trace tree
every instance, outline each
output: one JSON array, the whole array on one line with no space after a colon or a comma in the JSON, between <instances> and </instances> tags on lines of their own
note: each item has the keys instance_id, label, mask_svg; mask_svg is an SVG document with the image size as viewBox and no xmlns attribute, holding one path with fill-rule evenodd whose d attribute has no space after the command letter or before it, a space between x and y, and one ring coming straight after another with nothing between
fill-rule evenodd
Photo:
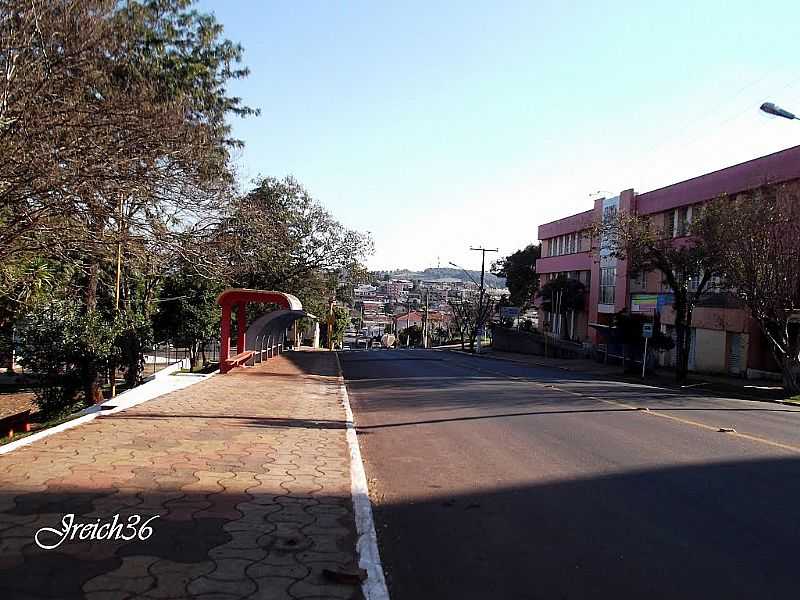
<instances>
[{"instance_id":1,"label":"tree","mask_svg":"<svg viewBox=\"0 0 800 600\"><path fill-rule=\"evenodd\" d=\"M722 197L704 206L692 228L707 244L720 249L722 283L743 301L768 341L772 354L782 371L784 386L792 394L800 394L800 191L796 185L764 186L754 191L732 197Z\"/></svg>"},{"instance_id":2,"label":"tree","mask_svg":"<svg viewBox=\"0 0 800 600\"><path fill-rule=\"evenodd\" d=\"M4 74L0 85L0 264L39 255L72 270L71 299L79 304L84 320L115 321L118 295L114 267L121 258L127 263L139 252L154 248L203 260L196 240L205 238L208 224L234 180L228 165L229 149L239 143L230 138L226 117L231 114L243 116L255 112L227 93L227 82L246 75L246 69L237 68L242 49L221 37L221 26L210 16L193 10L191 0L56 0L44 3L27 0L0 0L0 68ZM120 344L124 355L141 343L143 313L137 309ZM100 401L100 375L108 365L99 363L82 370L88 400ZM120 288L126 288L126 277L138 275L125 267ZM119 312L131 316L131 307L122 304ZM136 372L130 359L128 373Z\"/></svg>"},{"instance_id":3,"label":"tree","mask_svg":"<svg viewBox=\"0 0 800 600\"><path fill-rule=\"evenodd\" d=\"M0 265L0 356L3 356L8 373L13 372L14 358L14 327L19 320L38 303L42 302L55 288L58 277L56 266L40 258L24 256Z\"/></svg>"},{"instance_id":4,"label":"tree","mask_svg":"<svg viewBox=\"0 0 800 600\"><path fill-rule=\"evenodd\" d=\"M209 342L219 336L221 309L215 300L225 287L221 282L197 276L198 275L188 265L165 278L159 300L158 311L153 318L157 341L169 341L174 345L188 348L192 369L198 366L201 349Z\"/></svg>"},{"instance_id":5,"label":"tree","mask_svg":"<svg viewBox=\"0 0 800 600\"><path fill-rule=\"evenodd\" d=\"M584 284L578 280L560 277L549 281L539 290L537 295L542 299L542 304L541 308L545 311L557 314L561 316L572 315L575 313L584 311L586 302L586 289Z\"/></svg>"},{"instance_id":6,"label":"tree","mask_svg":"<svg viewBox=\"0 0 800 600\"><path fill-rule=\"evenodd\" d=\"M710 279L720 273L721 265L718 246L693 235L673 239L664 222L658 223L652 218L623 211L593 226L590 231L593 238L600 240L601 251L606 250L609 257L628 261L630 273L634 275L657 270L674 295L674 304L677 357L676 378L680 384L687 380L693 310L704 292Z\"/></svg>"},{"instance_id":7,"label":"tree","mask_svg":"<svg viewBox=\"0 0 800 600\"><path fill-rule=\"evenodd\" d=\"M344 227L292 177L282 179L266 178L259 181L255 189L232 202L214 234L214 245L218 248L223 277L238 286L262 289L275 289L296 294L308 310L318 315L327 313L327 302L342 281L358 282L370 277L360 262L374 250L370 236Z\"/></svg>"},{"instance_id":8,"label":"tree","mask_svg":"<svg viewBox=\"0 0 800 600\"><path fill-rule=\"evenodd\" d=\"M0 67L6 76L0 81L0 204L10 209L0 220L0 259L22 247L52 252L54 238L67 248L77 247L91 257L95 246L109 244L104 235L106 228L121 229L113 221L123 213L120 203L139 217L135 225L150 233L193 205L213 188L230 177L226 162L230 141L224 119L228 113L243 115L254 112L226 93L226 81L246 75L246 70L234 68L242 49L221 38L221 28L211 16L193 11L189 0L158 0L115 2L108 0L57 0L46 3L22 0L4 0L0 28ZM86 290L91 304L93 290Z\"/></svg>"},{"instance_id":9,"label":"tree","mask_svg":"<svg viewBox=\"0 0 800 600\"><path fill-rule=\"evenodd\" d=\"M345 332L351 320L349 308L338 306L333 309L334 313L333 332L333 341L340 346L342 345Z\"/></svg>"},{"instance_id":10,"label":"tree","mask_svg":"<svg viewBox=\"0 0 800 600\"><path fill-rule=\"evenodd\" d=\"M27 369L41 376L37 390L37 402L46 417L58 416L80 405L76 394L83 390L84 396L83 404L90 404L93 398L92 390L88 389L95 377L113 362L115 340L118 334L118 323L107 320L97 309L86 313L72 301L65 299L52 299L37 305L20 323L20 362Z\"/></svg>"},{"instance_id":11,"label":"tree","mask_svg":"<svg viewBox=\"0 0 800 600\"><path fill-rule=\"evenodd\" d=\"M521 307L523 311L530 307L539 286L539 276L536 270L536 260L541 257L541 244L531 244L522 249L517 251L502 259L493 263L491 270L493 274L506 279L506 284L509 290L511 304Z\"/></svg>"},{"instance_id":12,"label":"tree","mask_svg":"<svg viewBox=\"0 0 800 600\"><path fill-rule=\"evenodd\" d=\"M495 305L494 309L494 313L499 315L499 322L502 327L512 327L514 319L512 318L502 318L502 309L508 307L513 306L507 295L502 295L498 301Z\"/></svg>"},{"instance_id":13,"label":"tree","mask_svg":"<svg viewBox=\"0 0 800 600\"><path fill-rule=\"evenodd\" d=\"M400 345L415 347L422 345L423 335L422 328L416 325L413 325L404 329L398 334Z\"/></svg>"},{"instance_id":14,"label":"tree","mask_svg":"<svg viewBox=\"0 0 800 600\"><path fill-rule=\"evenodd\" d=\"M469 351L474 352L479 330L488 320L494 307L494 301L485 293L482 300L480 295L476 295L467 299L452 299L448 301L453 317L453 322L460 333L462 350L465 350L465 336L469 346Z\"/></svg>"}]
</instances>

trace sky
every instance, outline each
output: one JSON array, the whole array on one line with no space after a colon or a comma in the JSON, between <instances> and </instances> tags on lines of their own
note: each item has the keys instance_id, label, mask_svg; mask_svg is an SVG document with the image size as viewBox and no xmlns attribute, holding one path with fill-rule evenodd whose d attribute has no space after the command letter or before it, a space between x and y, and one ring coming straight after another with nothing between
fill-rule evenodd
<instances>
[{"instance_id":1,"label":"sky","mask_svg":"<svg viewBox=\"0 0 800 600\"><path fill-rule=\"evenodd\" d=\"M372 269L421 268L454 263L468 269L480 267L480 253L468 250L471 245L497 248L503 256L537 240L537 225L591 208L597 192L610 196L629 188L643 192L799 144L800 122L766 116L757 108L767 100L800 114L800 5L794 0L763 2L727 0L634 2L546 0L473 2L200 0L199 9L216 14L228 38L242 44L250 77L231 83L230 91L261 111L260 116L233 120L234 135L247 143L234 159L245 189L257 176L294 176L347 227L372 233L377 251L367 262Z\"/></svg>"}]
</instances>

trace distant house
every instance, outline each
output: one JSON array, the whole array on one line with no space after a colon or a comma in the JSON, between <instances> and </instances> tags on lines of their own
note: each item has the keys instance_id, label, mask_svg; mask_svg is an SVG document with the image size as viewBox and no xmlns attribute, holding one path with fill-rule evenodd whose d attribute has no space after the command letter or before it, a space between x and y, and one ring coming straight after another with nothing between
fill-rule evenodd
<instances>
[{"instance_id":1,"label":"distant house","mask_svg":"<svg viewBox=\"0 0 800 600\"><path fill-rule=\"evenodd\" d=\"M424 311L413 311L408 312L404 312L394 315L393 320L396 331L401 331L408 327L415 326L422 327ZM450 316L446 313L437 311L429 311L428 316L429 327L437 328L440 327L446 327L450 320Z\"/></svg>"}]
</instances>

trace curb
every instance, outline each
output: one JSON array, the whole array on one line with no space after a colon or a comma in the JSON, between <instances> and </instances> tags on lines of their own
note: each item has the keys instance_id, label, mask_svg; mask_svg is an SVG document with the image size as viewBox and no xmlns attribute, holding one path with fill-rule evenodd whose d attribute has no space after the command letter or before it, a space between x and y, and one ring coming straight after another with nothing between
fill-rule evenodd
<instances>
[{"instance_id":1,"label":"curb","mask_svg":"<svg viewBox=\"0 0 800 600\"><path fill-rule=\"evenodd\" d=\"M478 354L460 350L458 349L441 349L442 352L451 352L467 356L471 356L479 358L490 359L531 366L538 366L566 371L569 372L581 372L571 368L557 365L551 365L544 363L532 363L527 361L519 360L511 358L494 356L486 353Z\"/></svg>"},{"instance_id":2,"label":"curb","mask_svg":"<svg viewBox=\"0 0 800 600\"><path fill-rule=\"evenodd\" d=\"M163 379L153 379L100 404L92 406L75 413L76 418L42 430L20 439L0 446L0 456L45 438L92 421L99 417L117 413L172 392L185 388L216 375L218 370L210 374L200 377L187 379L185 384L171 389L160 389L155 386L150 386L154 389L147 389L147 386L153 383L161 383ZM101 409L105 405L113 407L107 410Z\"/></svg>"},{"instance_id":3,"label":"curb","mask_svg":"<svg viewBox=\"0 0 800 600\"><path fill-rule=\"evenodd\" d=\"M379 552L367 481L351 408L338 352L335 355L339 376L340 392L346 415L346 434L350 459L351 489L357 535L356 549L359 555L359 567L367 571L367 578L362 584L362 592L367 600L389 600L389 596Z\"/></svg>"}]
</instances>

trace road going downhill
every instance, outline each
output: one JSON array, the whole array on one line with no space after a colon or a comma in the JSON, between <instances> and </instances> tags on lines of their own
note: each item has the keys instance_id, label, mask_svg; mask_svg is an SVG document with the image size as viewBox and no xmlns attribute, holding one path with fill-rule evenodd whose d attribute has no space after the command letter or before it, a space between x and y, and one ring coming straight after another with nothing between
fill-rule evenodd
<instances>
[{"instance_id":1,"label":"road going downhill","mask_svg":"<svg viewBox=\"0 0 800 600\"><path fill-rule=\"evenodd\" d=\"M596 380L563 370L533 367L442 351L384 350L340 353L355 416L373 502L381 554L393 600L457 598L555 600L593 598L786 598L798 595L800 543L800 410L780 405L686 395L648 386Z\"/></svg>"}]
</instances>

